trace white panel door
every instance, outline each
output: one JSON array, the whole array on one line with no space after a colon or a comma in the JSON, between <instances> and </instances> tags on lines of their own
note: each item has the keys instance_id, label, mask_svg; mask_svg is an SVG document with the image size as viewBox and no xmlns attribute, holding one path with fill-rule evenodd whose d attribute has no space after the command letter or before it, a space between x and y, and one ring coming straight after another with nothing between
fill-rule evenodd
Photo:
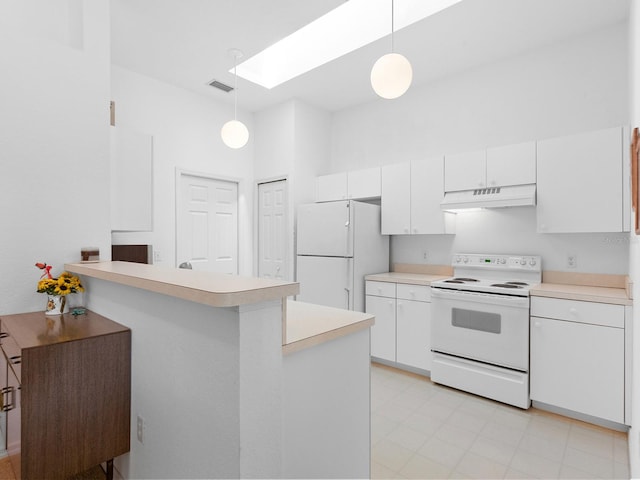
<instances>
[{"instance_id":1,"label":"white panel door","mask_svg":"<svg viewBox=\"0 0 640 480\"><path fill-rule=\"evenodd\" d=\"M287 209L287 184L285 179L280 181L258 184L258 191L259 200L258 209L258 233L258 277L284 279L288 276L287 255L287 219L286 215Z\"/></svg>"},{"instance_id":2,"label":"white panel door","mask_svg":"<svg viewBox=\"0 0 640 480\"><path fill-rule=\"evenodd\" d=\"M238 274L238 183L219 180L201 176L179 173L177 200L177 221L176 258L177 264L188 261L192 264L193 269L232 274Z\"/></svg>"},{"instance_id":3,"label":"white panel door","mask_svg":"<svg viewBox=\"0 0 640 480\"><path fill-rule=\"evenodd\" d=\"M349 201L332 202L311 204L303 204L298 207L297 228L297 255L311 255L345 257L353 256L352 248L353 244L352 231L352 214Z\"/></svg>"},{"instance_id":4,"label":"white panel door","mask_svg":"<svg viewBox=\"0 0 640 480\"><path fill-rule=\"evenodd\" d=\"M300 292L295 299L304 302L351 310L353 303L353 258L297 256L297 280L300 284Z\"/></svg>"}]
</instances>

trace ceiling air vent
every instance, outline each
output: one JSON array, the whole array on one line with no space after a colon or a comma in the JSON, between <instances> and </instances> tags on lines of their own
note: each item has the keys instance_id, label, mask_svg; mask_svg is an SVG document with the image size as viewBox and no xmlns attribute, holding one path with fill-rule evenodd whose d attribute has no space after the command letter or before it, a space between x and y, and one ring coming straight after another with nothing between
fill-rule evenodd
<instances>
[{"instance_id":1,"label":"ceiling air vent","mask_svg":"<svg viewBox=\"0 0 640 480\"><path fill-rule=\"evenodd\" d=\"M220 82L215 79L210 82L209 81L209 85L213 87L221 90L227 93L235 89L233 87Z\"/></svg>"}]
</instances>

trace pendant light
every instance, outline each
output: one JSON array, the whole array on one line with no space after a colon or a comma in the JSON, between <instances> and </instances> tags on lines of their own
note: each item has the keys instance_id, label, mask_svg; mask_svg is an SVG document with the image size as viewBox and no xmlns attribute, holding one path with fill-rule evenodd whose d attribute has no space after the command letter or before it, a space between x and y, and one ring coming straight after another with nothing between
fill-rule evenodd
<instances>
[{"instance_id":1,"label":"pendant light","mask_svg":"<svg viewBox=\"0 0 640 480\"><path fill-rule=\"evenodd\" d=\"M234 119L229 121L224 124L221 130L221 136L224 143L230 148L237 149L241 148L248 142L249 134L247 127L241 122L237 120L237 75L236 70L238 61L243 55L241 51L237 49L229 49L229 54L234 57Z\"/></svg>"},{"instance_id":2,"label":"pendant light","mask_svg":"<svg viewBox=\"0 0 640 480\"><path fill-rule=\"evenodd\" d=\"M379 58L374 65L371 71L371 84L376 94L385 99L394 99L399 97L405 93L411 85L412 79L412 68L410 62L402 55L394 52L394 0L391 0L391 53L385 55Z\"/></svg>"}]
</instances>

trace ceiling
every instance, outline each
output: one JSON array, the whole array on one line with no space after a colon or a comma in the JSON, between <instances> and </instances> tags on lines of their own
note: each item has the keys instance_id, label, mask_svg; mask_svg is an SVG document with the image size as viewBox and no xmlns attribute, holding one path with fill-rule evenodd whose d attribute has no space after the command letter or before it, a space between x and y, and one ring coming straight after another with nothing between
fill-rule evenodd
<instances>
[{"instance_id":1,"label":"ceiling","mask_svg":"<svg viewBox=\"0 0 640 480\"><path fill-rule=\"evenodd\" d=\"M228 49L239 48L246 59L344 2L344 0L111 0L112 63L125 68L225 102L233 103L233 93L225 93L207 85L213 78L232 86L235 78L228 72L235 62ZM612 26L629 18L629 0L465 0L449 8L395 33L395 50L410 58L414 73L413 87L480 65L515 55L568 38ZM334 111L378 99L369 82L370 69L377 58L390 50L390 41L389 36L269 90L238 77L238 109L256 112L294 97L315 106Z\"/></svg>"}]
</instances>

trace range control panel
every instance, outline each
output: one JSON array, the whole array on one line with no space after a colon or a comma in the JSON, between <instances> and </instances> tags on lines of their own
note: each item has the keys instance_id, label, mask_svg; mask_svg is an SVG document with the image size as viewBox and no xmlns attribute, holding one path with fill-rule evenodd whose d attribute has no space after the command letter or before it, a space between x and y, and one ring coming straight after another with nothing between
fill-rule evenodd
<instances>
[{"instance_id":1,"label":"range control panel","mask_svg":"<svg viewBox=\"0 0 640 480\"><path fill-rule=\"evenodd\" d=\"M468 267L492 269L524 270L525 271L541 271L541 256L501 255L465 254L454 254L452 264L455 267Z\"/></svg>"}]
</instances>

